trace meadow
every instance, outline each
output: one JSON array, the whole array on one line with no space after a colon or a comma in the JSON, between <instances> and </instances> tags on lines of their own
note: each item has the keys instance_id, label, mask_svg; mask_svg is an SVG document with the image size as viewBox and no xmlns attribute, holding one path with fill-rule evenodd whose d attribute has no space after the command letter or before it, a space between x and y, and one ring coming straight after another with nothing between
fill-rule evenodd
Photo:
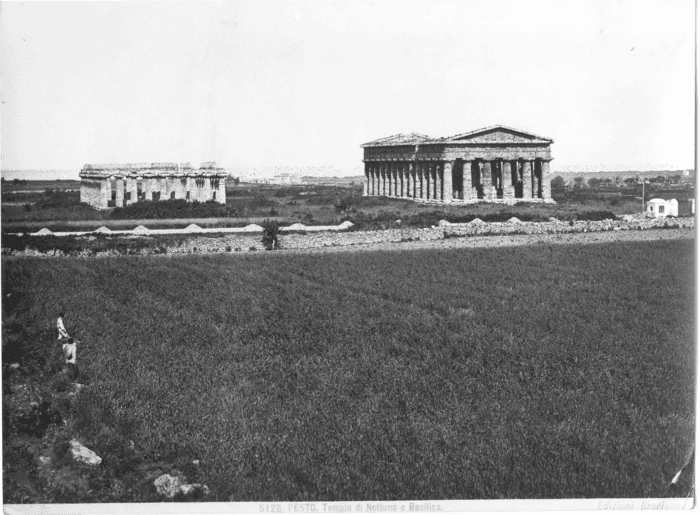
<instances>
[{"instance_id":1,"label":"meadow","mask_svg":"<svg viewBox=\"0 0 700 515\"><path fill-rule=\"evenodd\" d=\"M693 266L693 240L575 246L547 245L510 248L294 255L290 254L128 257L109 259L3 258L3 363L19 360L22 382L58 384L60 374L54 332L56 312L65 309L67 329L81 341L78 357L85 383L74 410L61 409L66 424L50 424L38 445L51 445L58 464L68 437L77 437L105 459L100 471L88 473L89 486L83 492L48 485L42 491L55 502L157 500L145 478L147 464L166 463L181 467L200 459L197 479L209 485L212 501L573 498L661 496L693 445L695 364ZM19 469L4 469L5 502L15 501L40 481ZM4 410L4 466L18 461L12 415ZM115 490L115 480L127 487Z\"/></svg>"},{"instance_id":2,"label":"meadow","mask_svg":"<svg viewBox=\"0 0 700 515\"><path fill-rule=\"evenodd\" d=\"M444 205L420 203L396 198L362 196L362 186L359 182L331 185L314 184L282 185L232 183L227 184L227 203L223 205L212 202L202 203L178 201L138 202L125 207L99 211L81 203L79 191L49 188L44 191L34 189L34 193L17 193L3 186L2 199L2 232L34 232L45 227L53 231L92 231L104 225L112 229L130 229L138 225L145 225L150 228L184 228L192 222L204 227L241 227L268 218L277 220L281 224L335 225L347 220L364 230L386 229L395 226L398 219L404 227L430 227L443 219L453 222L467 222L477 217L487 221L504 221L514 216L524 221L546 221L550 216L563 220L598 220L642 212L641 185L620 182L581 184L567 184L559 176L552 181L552 195L557 204L544 205L521 203L511 206L493 204L465 205ZM649 185L644 192L647 199L662 195L681 200L694 197L694 185L689 183Z\"/></svg>"}]
</instances>

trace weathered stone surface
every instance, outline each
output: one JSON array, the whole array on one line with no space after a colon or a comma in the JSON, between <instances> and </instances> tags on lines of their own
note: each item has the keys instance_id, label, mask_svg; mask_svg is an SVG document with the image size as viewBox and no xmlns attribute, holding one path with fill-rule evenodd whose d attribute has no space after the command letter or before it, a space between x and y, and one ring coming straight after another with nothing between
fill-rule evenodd
<instances>
[{"instance_id":1,"label":"weathered stone surface","mask_svg":"<svg viewBox=\"0 0 700 515\"><path fill-rule=\"evenodd\" d=\"M70 440L70 451L73 459L77 462L92 467L101 465L102 458L76 440Z\"/></svg>"},{"instance_id":2,"label":"weathered stone surface","mask_svg":"<svg viewBox=\"0 0 700 515\"><path fill-rule=\"evenodd\" d=\"M200 169L195 169L188 163L157 163L85 165L80 173L81 181L81 201L99 209L107 209L114 198L113 206L118 207L142 200L156 200L179 199L205 201L213 200L225 204L226 200L225 181L227 173L212 162L201 163ZM141 184L143 196L139 198L139 183Z\"/></svg>"},{"instance_id":3,"label":"weathered stone surface","mask_svg":"<svg viewBox=\"0 0 700 515\"><path fill-rule=\"evenodd\" d=\"M164 474L157 478L154 482L155 489L159 494L169 498L172 498L180 492L180 488L182 485L182 480L176 476L175 477L168 474Z\"/></svg>"},{"instance_id":4,"label":"weathered stone surface","mask_svg":"<svg viewBox=\"0 0 700 515\"><path fill-rule=\"evenodd\" d=\"M154 486L159 494L172 499L178 494L195 496L198 495L208 495L210 491L208 487L205 485L197 483L193 484L186 484L183 478L178 475L173 476L169 474L163 474L154 481Z\"/></svg>"},{"instance_id":5,"label":"weathered stone surface","mask_svg":"<svg viewBox=\"0 0 700 515\"><path fill-rule=\"evenodd\" d=\"M401 187L400 194L395 187L381 190L382 195L412 197L410 190L413 185L410 177L415 169L415 198L422 201L471 203L478 198L484 201L496 201L508 204L518 201L551 203L550 175L551 145L554 140L504 126L495 126L445 138L430 138L424 135L409 146L402 134L363 144L366 170L373 170L377 165L382 169L410 170L410 175L406 177L409 188ZM520 170L517 193L513 182L511 163L524 163L525 176ZM372 173L366 173L365 191L371 190ZM479 167L481 173L472 180L472 165ZM453 180L461 174L461 183L453 189ZM389 175L390 186L395 184Z\"/></svg>"}]
</instances>

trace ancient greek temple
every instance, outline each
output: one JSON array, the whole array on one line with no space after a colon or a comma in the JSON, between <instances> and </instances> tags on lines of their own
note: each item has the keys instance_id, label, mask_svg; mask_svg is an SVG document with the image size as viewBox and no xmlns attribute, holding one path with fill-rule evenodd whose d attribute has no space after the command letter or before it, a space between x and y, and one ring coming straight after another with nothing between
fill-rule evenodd
<instances>
[{"instance_id":1,"label":"ancient greek temple","mask_svg":"<svg viewBox=\"0 0 700 515\"><path fill-rule=\"evenodd\" d=\"M151 201L180 199L203 202L212 200L224 204L226 203L225 172L222 168L218 168L214 162L202 163L199 169L195 169L188 163L158 163L85 165L80 172L81 181L80 200L98 209L106 209L112 207L123 207L135 202L147 200Z\"/></svg>"},{"instance_id":2,"label":"ancient greek temple","mask_svg":"<svg viewBox=\"0 0 700 515\"><path fill-rule=\"evenodd\" d=\"M397 197L425 202L450 203L466 203L489 202L511 204L522 201L552 204L549 165L551 158L550 146L554 140L515 129L499 125L445 138L432 138L417 133L399 134L363 144L365 169L364 195Z\"/></svg>"}]
</instances>

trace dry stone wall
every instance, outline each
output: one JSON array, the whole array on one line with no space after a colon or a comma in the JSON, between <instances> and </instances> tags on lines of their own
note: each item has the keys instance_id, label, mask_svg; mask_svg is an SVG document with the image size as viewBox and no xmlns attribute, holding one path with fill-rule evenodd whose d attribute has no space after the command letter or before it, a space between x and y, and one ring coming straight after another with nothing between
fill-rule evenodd
<instances>
[{"instance_id":1,"label":"dry stone wall","mask_svg":"<svg viewBox=\"0 0 700 515\"><path fill-rule=\"evenodd\" d=\"M280 250L299 251L332 247L359 246L370 246L406 242L428 242L460 237L526 235L544 235L640 231L664 228L676 228L691 232L694 228L694 218L656 219L631 219L625 220L583 221L571 223L553 220L549 222L538 223L532 222L521 222L515 219L500 223L487 223L477 219L467 224L452 224L443 221L437 226L422 229L410 228L401 228L379 231L322 232L308 233L289 233L280 235ZM193 231L192 238L165 246L165 254L192 254L264 251L260 233L239 233L213 238ZM29 249L21 252L7 252L3 249L3 254L22 255L44 255ZM152 249L141 249L137 254L163 253L162 248L157 252ZM97 253L97 257L122 255L114 251ZM93 253L86 251L80 255L93 258ZM61 256L61 251L54 255Z\"/></svg>"}]
</instances>

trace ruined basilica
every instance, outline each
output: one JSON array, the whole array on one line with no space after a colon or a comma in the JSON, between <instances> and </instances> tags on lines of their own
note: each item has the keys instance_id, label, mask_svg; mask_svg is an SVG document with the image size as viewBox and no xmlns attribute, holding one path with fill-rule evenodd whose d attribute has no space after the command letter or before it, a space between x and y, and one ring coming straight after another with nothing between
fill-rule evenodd
<instances>
[{"instance_id":1,"label":"ruined basilica","mask_svg":"<svg viewBox=\"0 0 700 515\"><path fill-rule=\"evenodd\" d=\"M188 163L161 163L85 165L80 172L81 181L80 200L98 209L106 209L110 207L123 207L135 202L147 200L152 201L171 199L182 199L203 202L212 200L222 204L226 203L225 171L212 162L202 163L199 169L195 169Z\"/></svg>"},{"instance_id":2,"label":"ruined basilica","mask_svg":"<svg viewBox=\"0 0 700 515\"><path fill-rule=\"evenodd\" d=\"M499 125L445 138L432 138L417 133L399 134L363 144L365 169L364 195L397 197L425 202L450 203L465 203L488 202L511 204L521 201L551 203L549 163L551 159L550 146L554 140L515 129Z\"/></svg>"}]
</instances>

